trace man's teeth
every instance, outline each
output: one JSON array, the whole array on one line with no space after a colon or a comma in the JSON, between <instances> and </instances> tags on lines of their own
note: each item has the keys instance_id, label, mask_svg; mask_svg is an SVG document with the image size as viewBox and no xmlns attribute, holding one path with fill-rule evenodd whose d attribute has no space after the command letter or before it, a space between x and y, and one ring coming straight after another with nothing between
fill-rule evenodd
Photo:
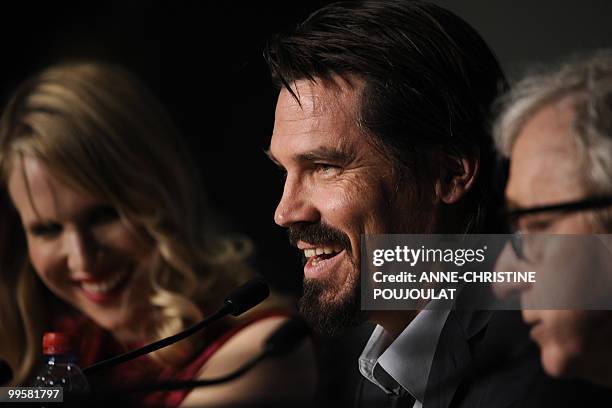
<instances>
[{"instance_id":1,"label":"man's teeth","mask_svg":"<svg viewBox=\"0 0 612 408\"><path fill-rule=\"evenodd\" d=\"M304 254L306 258L311 258L319 255L326 254L338 253L342 251L342 248L340 247L324 246L326 247L321 247L306 249L304 249ZM317 260L313 260L313 262L315 261Z\"/></svg>"},{"instance_id":2,"label":"man's teeth","mask_svg":"<svg viewBox=\"0 0 612 408\"><path fill-rule=\"evenodd\" d=\"M97 283L89 282L82 282L81 284L83 289L90 292L97 294L103 294L108 292L116 288L118 284L122 281L126 273L122 272L115 275L104 281L96 282Z\"/></svg>"}]
</instances>

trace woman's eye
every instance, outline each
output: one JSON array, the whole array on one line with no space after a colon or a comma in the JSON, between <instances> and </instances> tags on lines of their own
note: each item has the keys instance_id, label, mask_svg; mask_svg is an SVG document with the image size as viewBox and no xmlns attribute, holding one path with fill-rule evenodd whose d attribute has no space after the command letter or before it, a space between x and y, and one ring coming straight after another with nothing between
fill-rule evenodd
<instances>
[{"instance_id":1,"label":"woman's eye","mask_svg":"<svg viewBox=\"0 0 612 408\"><path fill-rule=\"evenodd\" d=\"M112 206L102 206L95 209L91 214L89 218L90 223L95 225L96 224L104 224L113 222L119 219L120 215L118 211Z\"/></svg>"},{"instance_id":2,"label":"woman's eye","mask_svg":"<svg viewBox=\"0 0 612 408\"><path fill-rule=\"evenodd\" d=\"M58 224L37 224L29 227L30 234L37 237L47 238L51 238L57 235L62 231L62 227Z\"/></svg>"}]
</instances>

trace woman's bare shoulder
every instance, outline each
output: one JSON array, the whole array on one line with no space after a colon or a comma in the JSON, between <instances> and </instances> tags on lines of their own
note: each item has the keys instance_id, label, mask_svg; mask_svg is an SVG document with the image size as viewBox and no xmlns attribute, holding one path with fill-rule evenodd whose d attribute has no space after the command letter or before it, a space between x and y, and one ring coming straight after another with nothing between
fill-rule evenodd
<instances>
[{"instance_id":1,"label":"woman's bare shoulder","mask_svg":"<svg viewBox=\"0 0 612 408\"><path fill-rule=\"evenodd\" d=\"M197 406L227 406L246 404L296 402L300 405L314 398L317 382L317 367L314 347L311 339L307 339L299 347L287 356L267 359L239 378L231 382L217 386L197 388L188 395L180 407ZM199 379L208 379L226 375L236 370L260 353L267 338L289 318L286 316L269 316L249 324L234 335L209 359L196 376Z\"/></svg>"}]
</instances>

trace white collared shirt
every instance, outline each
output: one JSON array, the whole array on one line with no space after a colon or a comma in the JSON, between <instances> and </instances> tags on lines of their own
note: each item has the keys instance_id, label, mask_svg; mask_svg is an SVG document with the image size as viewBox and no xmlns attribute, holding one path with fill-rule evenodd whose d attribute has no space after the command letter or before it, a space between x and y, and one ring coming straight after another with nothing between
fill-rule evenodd
<instances>
[{"instance_id":1,"label":"white collared shirt","mask_svg":"<svg viewBox=\"0 0 612 408\"><path fill-rule=\"evenodd\" d=\"M386 394L399 394L399 386L412 395L416 400L414 408L421 408L424 398L430 371L438 342L443 328L449 316L450 310L422 310L394 341L389 334L385 332L382 326L377 325L359 358L359 369L362 375L382 389Z\"/></svg>"}]
</instances>

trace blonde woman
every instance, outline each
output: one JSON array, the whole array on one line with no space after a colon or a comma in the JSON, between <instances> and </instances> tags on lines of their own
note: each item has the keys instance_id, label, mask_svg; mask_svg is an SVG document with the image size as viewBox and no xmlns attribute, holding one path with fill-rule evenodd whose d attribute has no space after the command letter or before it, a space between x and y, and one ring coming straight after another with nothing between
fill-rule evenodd
<instances>
[{"instance_id":1,"label":"blonde woman","mask_svg":"<svg viewBox=\"0 0 612 408\"><path fill-rule=\"evenodd\" d=\"M168 114L141 82L119 67L100 63L70 63L49 68L21 86L8 103L0 120L0 175L5 196L0 198L0 356L13 366L15 384L28 384L41 361L41 337L44 331L67 330L79 335L82 365L174 333L203 318L220 305L227 292L252 274L244 260L251 248L248 240L221 238L215 227L216 215L207 208L195 169ZM240 321L228 322L110 373L111 381L210 378L230 372L258 353L263 340L288 317L282 313L255 311ZM225 385L148 396L147 403L166 406L227 405L275 400L306 398L313 393L314 371L311 345L305 345L291 357L262 364L244 377Z\"/></svg>"}]
</instances>

